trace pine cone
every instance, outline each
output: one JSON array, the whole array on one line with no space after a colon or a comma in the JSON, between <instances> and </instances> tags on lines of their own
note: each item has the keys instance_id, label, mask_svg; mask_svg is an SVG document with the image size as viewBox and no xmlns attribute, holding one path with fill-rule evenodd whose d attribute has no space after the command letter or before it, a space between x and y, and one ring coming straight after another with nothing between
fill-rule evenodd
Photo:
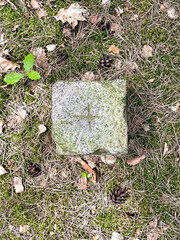
<instances>
[{"instance_id":1,"label":"pine cone","mask_svg":"<svg viewBox=\"0 0 180 240\"><path fill-rule=\"evenodd\" d=\"M36 163L30 162L27 167L28 174L34 177L36 177L41 174L41 166L40 165Z\"/></svg>"},{"instance_id":2,"label":"pine cone","mask_svg":"<svg viewBox=\"0 0 180 240\"><path fill-rule=\"evenodd\" d=\"M129 195L126 189L125 188L123 189L117 186L117 187L114 188L110 193L110 199L111 199L113 203L117 204L121 204L124 203Z\"/></svg>"},{"instance_id":3,"label":"pine cone","mask_svg":"<svg viewBox=\"0 0 180 240\"><path fill-rule=\"evenodd\" d=\"M99 66L102 67L106 68L111 67L111 66L113 62L113 60L110 56L103 54L99 62Z\"/></svg>"}]
</instances>

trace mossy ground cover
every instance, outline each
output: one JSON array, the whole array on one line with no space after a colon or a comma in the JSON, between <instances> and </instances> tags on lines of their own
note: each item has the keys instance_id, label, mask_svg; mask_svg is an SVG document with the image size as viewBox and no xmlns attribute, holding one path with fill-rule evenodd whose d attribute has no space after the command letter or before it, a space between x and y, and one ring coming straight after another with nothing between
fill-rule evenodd
<instances>
[{"instance_id":1,"label":"mossy ground cover","mask_svg":"<svg viewBox=\"0 0 180 240\"><path fill-rule=\"evenodd\" d=\"M178 19L170 19L165 11L160 11L160 2L143 0L139 1L113 1L109 10L104 10L100 5L99 1L77 1L94 13L104 17L105 22L117 21L112 16L115 7L120 6L125 10L118 20L123 30L119 36L110 34L108 29L102 30L93 24L85 23L78 27L71 38L66 38L63 34L63 24L56 21L53 17L60 8L69 6L73 1L62 1L58 0L48 5L46 0L41 2L49 15L40 21L35 13L27 8L27 13L17 1L13 1L17 7L16 11L9 5L0 7L0 26L7 42L0 50L9 50L8 59L21 64L24 57L36 47L45 47L49 44L65 45L64 53L67 57L62 61L58 59L57 51L46 53L52 68L52 74L47 77L41 68L37 68L43 78L37 81L24 80L12 86L5 88L0 88L0 118L5 124L0 140L0 161L5 166L13 160L14 164L7 175L1 176L0 181L0 239L92 239L96 234L103 235L105 239L109 239L113 231L119 231L127 239L133 239L138 228L141 232L141 239L147 239L147 233L149 229L149 222L157 216L160 239L179 239L179 233L179 171L179 136L180 128L178 111L172 111L171 107L179 101L180 89L178 70L179 55L177 50L179 43L178 37L179 33ZM128 93L127 97L129 134L129 154L124 158L119 158L114 166L107 166L102 163L98 164L99 179L97 185L91 185L89 190L81 191L75 186L83 171L81 167L56 154L54 145L50 137L51 133L51 86L57 80L63 80L79 78L87 71L92 71L107 81L118 77L127 79ZM134 71L124 68L117 71L113 66L105 70L99 69L98 64L102 53L107 53L123 62L130 61L136 62L138 69ZM131 194L127 201L121 206L114 206L108 199L108 193L116 185L126 186ZM26 110L27 116L20 125L8 126L9 121L20 107ZM27 174L27 162L36 162L42 166L42 174L35 179ZM21 176L26 190L20 194L15 194L12 183L15 176ZM143 152L146 152L146 159L137 166L128 166L126 160ZM154 50L153 56L147 59L142 57L141 50L144 44L149 44ZM112 43L121 50L120 55L113 55L108 52L108 48ZM46 132L38 136L38 125L43 123L47 128ZM19 225L29 225L29 230L25 233L19 233ZM165 142L169 145L170 154L162 155ZM129 21L133 14L137 14L140 18L136 21ZM169 1L174 7L178 8L178 1ZM11 30L14 25L20 25L15 33ZM149 125L150 131L143 130L143 124ZM56 169L56 175L51 177L51 169ZM0 81L0 86L5 85L2 74ZM82 31L86 35L82 38L77 38ZM96 211L92 212L92 206L96 206ZM46 182L45 187L42 186L41 182ZM153 83L148 81L154 79Z\"/></svg>"}]
</instances>

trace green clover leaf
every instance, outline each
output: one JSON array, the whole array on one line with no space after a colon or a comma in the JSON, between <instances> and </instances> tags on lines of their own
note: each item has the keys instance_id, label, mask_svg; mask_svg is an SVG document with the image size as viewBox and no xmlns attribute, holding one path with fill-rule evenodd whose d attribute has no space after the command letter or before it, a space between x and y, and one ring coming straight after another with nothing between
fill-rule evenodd
<instances>
[{"instance_id":1,"label":"green clover leaf","mask_svg":"<svg viewBox=\"0 0 180 240\"><path fill-rule=\"evenodd\" d=\"M7 84L13 84L17 82L26 75L24 74L12 72L7 74L6 73L4 80Z\"/></svg>"},{"instance_id":2,"label":"green clover leaf","mask_svg":"<svg viewBox=\"0 0 180 240\"><path fill-rule=\"evenodd\" d=\"M35 59L34 61L34 57L33 54L28 54L23 61L24 65L23 66L25 70L26 73L28 73L33 66Z\"/></svg>"},{"instance_id":3,"label":"green clover leaf","mask_svg":"<svg viewBox=\"0 0 180 240\"><path fill-rule=\"evenodd\" d=\"M36 80L41 78L40 74L37 72L32 70L31 72L26 75L32 80Z\"/></svg>"}]
</instances>

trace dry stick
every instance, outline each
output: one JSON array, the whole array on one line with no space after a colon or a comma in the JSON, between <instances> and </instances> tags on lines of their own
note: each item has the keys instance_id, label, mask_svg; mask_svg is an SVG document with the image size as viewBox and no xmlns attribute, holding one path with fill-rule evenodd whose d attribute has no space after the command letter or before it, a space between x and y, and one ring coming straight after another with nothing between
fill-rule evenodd
<instances>
[{"instance_id":1,"label":"dry stick","mask_svg":"<svg viewBox=\"0 0 180 240\"><path fill-rule=\"evenodd\" d=\"M6 1L11 5L11 7L15 10L17 10L17 7L9 0Z\"/></svg>"}]
</instances>

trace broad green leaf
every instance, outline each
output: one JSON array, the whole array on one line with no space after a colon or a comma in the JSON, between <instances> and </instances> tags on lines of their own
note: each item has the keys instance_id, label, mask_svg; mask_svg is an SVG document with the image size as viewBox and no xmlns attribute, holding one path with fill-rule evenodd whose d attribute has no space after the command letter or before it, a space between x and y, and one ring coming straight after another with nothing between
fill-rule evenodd
<instances>
[{"instance_id":1,"label":"broad green leaf","mask_svg":"<svg viewBox=\"0 0 180 240\"><path fill-rule=\"evenodd\" d=\"M86 177L86 173L82 173L82 177L85 178Z\"/></svg>"},{"instance_id":2,"label":"broad green leaf","mask_svg":"<svg viewBox=\"0 0 180 240\"><path fill-rule=\"evenodd\" d=\"M30 78L30 79L35 80L42 78L41 77L38 72L34 71L31 71L31 72L26 75Z\"/></svg>"},{"instance_id":3,"label":"broad green leaf","mask_svg":"<svg viewBox=\"0 0 180 240\"><path fill-rule=\"evenodd\" d=\"M6 73L4 80L7 84L13 84L17 82L26 75L24 74L12 72L7 74Z\"/></svg>"},{"instance_id":4,"label":"broad green leaf","mask_svg":"<svg viewBox=\"0 0 180 240\"><path fill-rule=\"evenodd\" d=\"M34 61L34 57L33 54L28 54L23 61L24 65L23 66L25 70L26 73L28 73L33 66L35 59Z\"/></svg>"}]
</instances>

